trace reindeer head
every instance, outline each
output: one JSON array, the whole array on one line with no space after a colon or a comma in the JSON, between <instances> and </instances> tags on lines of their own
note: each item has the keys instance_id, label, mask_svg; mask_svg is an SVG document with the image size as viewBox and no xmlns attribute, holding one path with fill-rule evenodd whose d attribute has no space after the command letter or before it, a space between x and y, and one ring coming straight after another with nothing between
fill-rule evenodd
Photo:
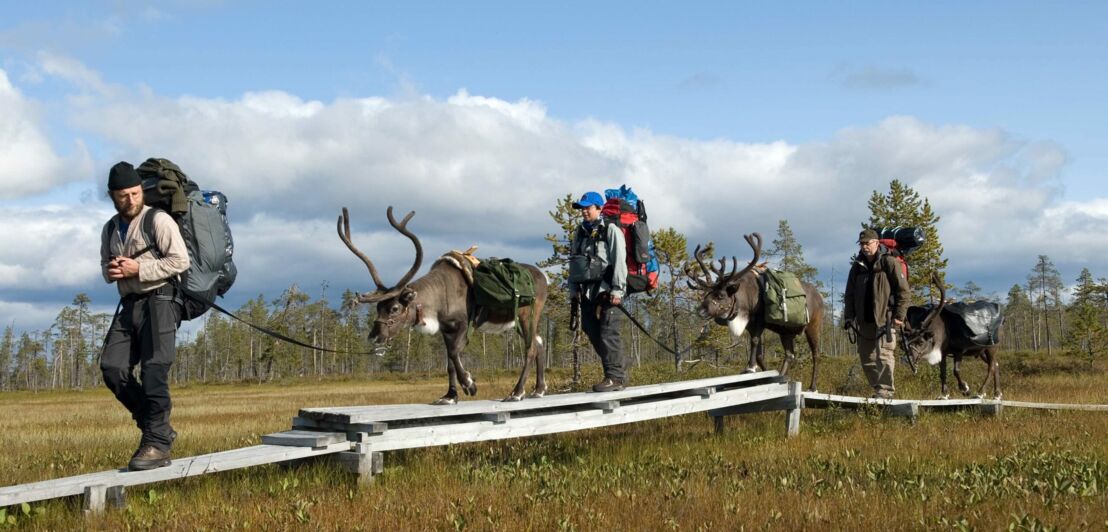
<instances>
[{"instance_id":1,"label":"reindeer head","mask_svg":"<svg viewBox=\"0 0 1108 532\"><path fill-rule=\"evenodd\" d=\"M690 264L686 264L685 272L689 277L688 285L695 290L704 292L697 312L701 317L714 319L717 323L724 324L731 321L743 310L749 311L757 302L744 297L746 290L742 290L745 284L756 282L753 277L745 275L752 270L759 259L762 239L759 233L743 236L754 252L753 258L743 270L737 271L737 259L732 257L731 273L726 273L727 262L725 258L720 258L718 267L710 262L706 264L704 259L711 248L710 245L702 251L698 245L694 252L694 257L702 275L692 268ZM754 291L755 299L758 291Z\"/></svg>"},{"instance_id":2,"label":"reindeer head","mask_svg":"<svg viewBox=\"0 0 1108 532\"><path fill-rule=\"evenodd\" d=\"M395 221L391 205L387 210L387 217L390 225L413 242L416 250L416 258L411 268L394 287L388 288L381 282L375 267L368 257L354 246L350 238L350 227L347 207L343 207L337 226L339 237L353 253L365 263L377 288L374 292L358 294L358 300L362 303L376 303L377 317L369 336L376 344L385 344L402 330L418 322L420 305L417 300L418 292L407 285L421 266L423 255L423 251L418 238L406 228L406 224L415 215L414 211L408 213L399 224Z\"/></svg>"},{"instance_id":3,"label":"reindeer head","mask_svg":"<svg viewBox=\"0 0 1108 532\"><path fill-rule=\"evenodd\" d=\"M903 341L903 347L912 367L922 359L926 359L929 364L934 365L941 361L942 355L940 349L945 332L943 320L936 320L945 305L945 290L937 274L933 272L931 278L932 283L939 288L939 302L920 319L917 314L914 320L911 312L904 326Z\"/></svg>"}]
</instances>

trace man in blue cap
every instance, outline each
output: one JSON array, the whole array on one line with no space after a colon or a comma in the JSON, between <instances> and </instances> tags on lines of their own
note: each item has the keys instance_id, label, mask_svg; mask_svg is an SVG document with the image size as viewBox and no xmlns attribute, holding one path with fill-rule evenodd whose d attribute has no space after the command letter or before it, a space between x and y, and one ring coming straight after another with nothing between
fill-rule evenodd
<instances>
[{"instance_id":1,"label":"man in blue cap","mask_svg":"<svg viewBox=\"0 0 1108 532\"><path fill-rule=\"evenodd\" d=\"M598 192L587 192L571 206L580 210L583 219L577 228L571 240L569 281L570 297L581 308L581 326L602 362L604 378L591 388L597 392L622 390L627 381L620 333L623 315L614 307L620 305L626 292L628 270L624 235L617 225L604 223L600 214L605 201Z\"/></svg>"}]
</instances>

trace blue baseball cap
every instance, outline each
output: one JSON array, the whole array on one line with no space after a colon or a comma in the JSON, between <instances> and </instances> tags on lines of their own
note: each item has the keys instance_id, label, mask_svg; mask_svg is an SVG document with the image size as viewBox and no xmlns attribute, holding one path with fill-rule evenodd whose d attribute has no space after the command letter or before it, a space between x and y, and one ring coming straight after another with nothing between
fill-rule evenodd
<instances>
[{"instance_id":1,"label":"blue baseball cap","mask_svg":"<svg viewBox=\"0 0 1108 532\"><path fill-rule=\"evenodd\" d=\"M572 204L572 207L576 209L582 209L589 206L593 206L602 207L605 202L602 196L596 192L586 192L578 201Z\"/></svg>"}]
</instances>

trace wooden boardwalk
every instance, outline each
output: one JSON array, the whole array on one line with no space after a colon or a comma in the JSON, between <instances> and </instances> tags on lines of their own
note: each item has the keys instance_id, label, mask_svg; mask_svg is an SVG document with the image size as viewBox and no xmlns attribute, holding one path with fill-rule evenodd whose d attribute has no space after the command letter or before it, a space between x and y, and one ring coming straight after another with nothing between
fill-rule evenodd
<instances>
[{"instance_id":1,"label":"wooden boardwalk","mask_svg":"<svg viewBox=\"0 0 1108 532\"><path fill-rule=\"evenodd\" d=\"M417 404L303 408L293 420L292 430L262 436L262 445L173 460L171 467L133 473L120 469L0 488L0 507L76 495L83 496L86 511L97 512L109 505L123 507L127 487L253 466L330 455L365 484L382 471L384 451L504 439L568 432L703 412L714 418L716 431L723 429L725 417L756 412L784 411L787 436L799 434L801 408L879 408L890 414L915 419L921 409L940 410L977 409L986 414L998 415L1003 407L1066 410L1108 411L1108 405L1073 405L975 399L945 400L874 399L801 391L799 382L788 382L775 371L630 387L619 392L561 394L509 403L489 400L466 401L449 407Z\"/></svg>"},{"instance_id":2,"label":"wooden boardwalk","mask_svg":"<svg viewBox=\"0 0 1108 532\"><path fill-rule=\"evenodd\" d=\"M265 464L330 455L351 472L357 473L360 481L369 483L383 467L383 451L522 437L582 430L707 411L721 427L723 416L755 411L785 410L787 435L795 435L799 431L800 384L787 382L774 371L749 374L631 387L617 392L595 393L568 393L510 403L486 400L467 401L451 406L419 405L392 405L312 408L301 409L290 431L262 436L262 445L192 457L174 459L170 467L133 473L120 469L0 488L0 507L76 495L83 495L86 512L102 511L107 505L124 506L127 487Z\"/></svg>"}]
</instances>

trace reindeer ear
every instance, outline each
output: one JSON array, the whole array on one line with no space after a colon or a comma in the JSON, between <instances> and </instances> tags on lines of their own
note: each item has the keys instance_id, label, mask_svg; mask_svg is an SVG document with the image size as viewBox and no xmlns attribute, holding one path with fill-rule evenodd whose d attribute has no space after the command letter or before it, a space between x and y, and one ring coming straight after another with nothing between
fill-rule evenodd
<instances>
[{"instance_id":1,"label":"reindeer ear","mask_svg":"<svg viewBox=\"0 0 1108 532\"><path fill-rule=\"evenodd\" d=\"M729 282L726 286L726 292L728 296L733 296L737 291L739 287L739 282Z\"/></svg>"},{"instance_id":2,"label":"reindeer ear","mask_svg":"<svg viewBox=\"0 0 1108 532\"><path fill-rule=\"evenodd\" d=\"M410 304L417 296L417 291L405 288L402 292L399 297L399 301L406 306Z\"/></svg>"}]
</instances>

